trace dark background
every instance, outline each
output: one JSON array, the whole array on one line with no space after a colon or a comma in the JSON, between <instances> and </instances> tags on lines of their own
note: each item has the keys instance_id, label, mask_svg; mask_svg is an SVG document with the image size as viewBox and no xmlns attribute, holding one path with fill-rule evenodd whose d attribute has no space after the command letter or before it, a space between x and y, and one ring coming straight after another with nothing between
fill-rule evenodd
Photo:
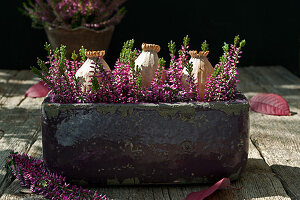
<instances>
[{"instance_id":1,"label":"dark background","mask_svg":"<svg viewBox=\"0 0 300 200\"><path fill-rule=\"evenodd\" d=\"M116 28L108 54L105 59L112 66L118 56L124 41L134 38L136 42L136 47L140 48L141 43L145 42L159 44L162 49L158 56L169 59L167 43L171 40L175 41L178 48L183 38L187 33L191 38L191 49L199 50L202 42L206 39L210 45L210 50L209 59L214 66L217 62L222 52L221 48L224 41L231 42L234 36L238 34L243 38L245 38L247 43L241 61L240 66L259 66L282 65L295 74L300 75L299 58L300 0L294 0L281 1L259 0L245 1L231 0L223 1L209 0L205 1L189 0L182 1L170 0L128 0L125 5L128 11L126 15L121 22ZM18 11L18 7L22 7L22 0L10 0L1 2L1 68L10 69L29 69L29 66L36 65L36 57L44 58L45 54L43 46L47 39L43 29L35 29L31 27L31 19L23 15Z\"/></svg>"}]
</instances>

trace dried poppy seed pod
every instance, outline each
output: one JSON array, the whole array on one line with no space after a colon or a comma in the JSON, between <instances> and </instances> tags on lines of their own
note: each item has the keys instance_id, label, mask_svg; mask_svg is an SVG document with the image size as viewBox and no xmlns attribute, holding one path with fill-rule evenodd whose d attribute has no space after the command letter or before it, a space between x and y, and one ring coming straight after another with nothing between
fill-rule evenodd
<instances>
[{"instance_id":1,"label":"dried poppy seed pod","mask_svg":"<svg viewBox=\"0 0 300 200\"><path fill-rule=\"evenodd\" d=\"M152 81L155 75L155 72L158 67L158 59L159 61L158 54L157 54L160 50L160 45L150 44L143 43L142 46L142 52L135 61L135 66L140 68L141 70L142 82L142 86L146 87L150 87Z\"/></svg>"},{"instance_id":2,"label":"dried poppy seed pod","mask_svg":"<svg viewBox=\"0 0 300 200\"><path fill-rule=\"evenodd\" d=\"M105 52L104 50L102 51L87 51L85 54L87 58L87 59L84 63L78 70L75 75L79 80L79 84L81 84L81 88L83 92L87 92L90 88L91 83L91 77L93 74L95 63L98 58L99 60L99 61L103 66L106 71L111 71L110 67L108 65L103 58L104 54L105 56ZM101 78L98 78L98 81L101 81Z\"/></svg>"},{"instance_id":3,"label":"dried poppy seed pod","mask_svg":"<svg viewBox=\"0 0 300 200\"><path fill-rule=\"evenodd\" d=\"M190 58L189 63L192 63L193 67L193 69L192 73L196 79L197 84L199 92L199 95L202 101L204 94L205 84L209 76L213 74L214 70L213 66L212 66L207 57L207 56L209 53L209 51L199 51L199 54L198 52L194 50L195 51L189 51L190 56L191 54L191 60ZM188 73L187 72L185 68L183 71L183 85L186 86L187 86L187 81L186 83Z\"/></svg>"}]
</instances>

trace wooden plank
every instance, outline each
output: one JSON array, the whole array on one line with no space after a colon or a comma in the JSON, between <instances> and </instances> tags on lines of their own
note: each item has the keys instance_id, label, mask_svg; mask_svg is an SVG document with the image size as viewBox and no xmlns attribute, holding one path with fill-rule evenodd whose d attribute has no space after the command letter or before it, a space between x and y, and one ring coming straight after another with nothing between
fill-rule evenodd
<instances>
[{"instance_id":1,"label":"wooden plank","mask_svg":"<svg viewBox=\"0 0 300 200\"><path fill-rule=\"evenodd\" d=\"M276 72L277 75L280 75L280 78L284 79L287 82L291 84L297 83L298 85L300 81L299 77L298 77L290 72L289 70L281 66L272 66L267 68L270 70Z\"/></svg>"},{"instance_id":2,"label":"wooden plank","mask_svg":"<svg viewBox=\"0 0 300 200\"><path fill-rule=\"evenodd\" d=\"M38 78L36 78L34 74L27 70L21 70L14 76L10 77L6 83L1 85L2 90L0 98L0 107L4 107L13 108L18 105L25 99L24 95L27 89L34 84L38 82Z\"/></svg>"},{"instance_id":3,"label":"wooden plank","mask_svg":"<svg viewBox=\"0 0 300 200\"><path fill-rule=\"evenodd\" d=\"M290 199L286 193L280 182L272 172L269 167L264 161L260 154L251 142L249 145L249 152L248 161L247 165L246 170L242 175L239 180L233 182L233 185L241 190L229 189L218 191L208 198L207 199L219 200L226 199L272 199L276 200L283 199Z\"/></svg>"},{"instance_id":4,"label":"wooden plank","mask_svg":"<svg viewBox=\"0 0 300 200\"><path fill-rule=\"evenodd\" d=\"M13 77L17 75L18 71L16 70L0 70L0 108L1 106L1 100L4 96L4 94L6 94L8 90L8 88L9 80L13 78Z\"/></svg>"},{"instance_id":5,"label":"wooden plank","mask_svg":"<svg viewBox=\"0 0 300 200\"><path fill-rule=\"evenodd\" d=\"M284 97L288 102L291 108L294 109L299 109L300 105L299 96L300 98L300 79L289 72L285 69L284 68L280 68L280 72L277 68L273 67L268 67L270 68L262 68L257 71L262 75L264 74L268 74L268 76L265 76L264 80L261 80L261 84L262 83L267 87L269 92L275 93L280 95Z\"/></svg>"},{"instance_id":6,"label":"wooden plank","mask_svg":"<svg viewBox=\"0 0 300 200\"><path fill-rule=\"evenodd\" d=\"M38 133L38 136L36 140L31 147L28 153L28 155L29 155L35 158L42 159L43 155L42 148L42 132L41 129Z\"/></svg>"},{"instance_id":7,"label":"wooden plank","mask_svg":"<svg viewBox=\"0 0 300 200\"><path fill-rule=\"evenodd\" d=\"M26 98L22 101L18 107L21 108L23 108L29 110L39 110L41 109L41 105L44 99L45 98L32 98L28 97ZM37 112L34 114L38 114L40 117L40 112Z\"/></svg>"},{"instance_id":8,"label":"wooden plank","mask_svg":"<svg viewBox=\"0 0 300 200\"><path fill-rule=\"evenodd\" d=\"M168 189L169 188L163 187L153 187L152 190L153 195L155 200L171 200L169 193L170 193Z\"/></svg>"},{"instance_id":9,"label":"wooden plank","mask_svg":"<svg viewBox=\"0 0 300 200\"><path fill-rule=\"evenodd\" d=\"M1 69L0 72L0 93L1 95L4 88L3 86L8 83L8 80L15 76L18 72L17 70L5 70Z\"/></svg>"},{"instance_id":10,"label":"wooden plank","mask_svg":"<svg viewBox=\"0 0 300 200\"><path fill-rule=\"evenodd\" d=\"M23 135L24 138L28 139L26 142L26 148L19 148L21 149L11 148L21 153L26 152L30 149L28 154L35 157L42 157L42 140L40 126L40 106L44 98L25 98L24 96L25 92L30 86L38 81L31 73L27 71L23 71L19 72L15 71L14 76L12 75L4 81L5 85L5 90L2 90L2 100L1 98L2 107L0 111L1 116L6 116L0 119L0 126L6 134L12 133L16 134L16 130L13 129L13 127L18 126L22 127L23 132L28 134L29 133L28 129L35 128L37 134L30 135L31 137L27 138L28 135ZM42 199L42 196L38 195L24 194L20 192L21 188L18 180L14 180L9 186L10 180L6 177L4 177L4 183L7 183L2 185L2 191L5 189L4 193L0 199ZM35 122L33 126L28 124L28 119L32 120L32 122ZM0 158L4 157L1 154Z\"/></svg>"},{"instance_id":11,"label":"wooden plank","mask_svg":"<svg viewBox=\"0 0 300 200\"><path fill-rule=\"evenodd\" d=\"M22 153L26 153L29 149L31 145L37 138L38 132L40 129L40 125L39 121L40 117L29 117L24 123L19 125L15 125L14 123L11 123L12 128L11 128L4 132L4 134L0 141L0 161L1 163L5 163L5 159L9 154L10 150L13 150ZM0 190L0 194L2 194L5 188L8 186L9 180L7 180L5 169L1 168L0 171L0 184L1 182Z\"/></svg>"},{"instance_id":12,"label":"wooden plank","mask_svg":"<svg viewBox=\"0 0 300 200\"><path fill-rule=\"evenodd\" d=\"M275 116L262 116L258 114L252 114L256 116L252 118L252 127L253 133L251 136L251 138L257 147L258 147L266 161L277 175L282 181L285 188L292 197L299 199L300 197L300 168L299 170L300 162L300 143L299 128L295 127L300 125L299 124L300 119L293 123L290 119L285 119L289 117L281 117L281 120L276 119ZM297 116L290 116L290 118L294 118Z\"/></svg>"},{"instance_id":13,"label":"wooden plank","mask_svg":"<svg viewBox=\"0 0 300 200\"><path fill-rule=\"evenodd\" d=\"M9 154L10 150L16 151L20 153L24 153L28 152L30 148L38 136L38 132L40 131L40 114L39 116L40 109L28 108L24 108L18 107L24 99L24 94L28 87L36 82L32 74L27 70L19 71L16 73L13 71L10 73L6 71L1 71L2 76L1 79L4 84L4 86L1 91L0 108L0 128L1 132L0 147L0 163L5 163L5 159ZM0 195L10 185L12 181L7 176L4 168L0 168Z\"/></svg>"},{"instance_id":14,"label":"wooden plank","mask_svg":"<svg viewBox=\"0 0 300 200\"><path fill-rule=\"evenodd\" d=\"M44 199L42 195L30 194L21 193L24 188L22 188L20 187L20 183L19 181L15 179L9 186L10 187L6 188L3 194L0 199L1 200L8 200L26 199L31 200L36 199ZM28 155L38 158L42 158L42 140L41 129L38 134L38 137L36 141L31 147L29 153L28 151Z\"/></svg>"},{"instance_id":15,"label":"wooden plank","mask_svg":"<svg viewBox=\"0 0 300 200\"><path fill-rule=\"evenodd\" d=\"M250 73L258 81L258 86L265 89L269 93L275 93L284 97L289 103L291 111L298 114L290 116L278 116L264 115L250 111L251 125L251 139L260 151L266 161L273 171L280 179L285 189L290 196L295 199L300 199L300 171L299 167L300 165L300 137L299 133L300 127L300 79L292 75L286 70L282 68L264 68L262 67L253 69ZM249 68L245 70L249 72Z\"/></svg>"},{"instance_id":16,"label":"wooden plank","mask_svg":"<svg viewBox=\"0 0 300 200\"><path fill-rule=\"evenodd\" d=\"M20 181L16 179L15 179L4 192L0 199L1 200L9 200L26 199L30 200L37 199L44 199L42 195L30 194L28 194L22 193L22 189L25 189L20 187ZM34 143L31 147L28 153L28 155L29 155L36 158L42 158L42 135L41 131L39 131L37 140Z\"/></svg>"},{"instance_id":17,"label":"wooden plank","mask_svg":"<svg viewBox=\"0 0 300 200\"><path fill-rule=\"evenodd\" d=\"M244 93L249 100L252 96L253 96L258 93L265 93L266 91L264 88L260 87L258 81L256 77L252 75L251 71L255 70L256 67L251 66L249 67L244 67L238 68L239 78L239 80L238 89Z\"/></svg>"}]
</instances>

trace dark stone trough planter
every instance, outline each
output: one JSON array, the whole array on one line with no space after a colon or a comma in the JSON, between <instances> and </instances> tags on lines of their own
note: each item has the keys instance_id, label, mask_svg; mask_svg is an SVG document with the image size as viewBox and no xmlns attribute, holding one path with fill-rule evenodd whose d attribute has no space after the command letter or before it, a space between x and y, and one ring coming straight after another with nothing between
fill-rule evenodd
<instances>
[{"instance_id":1,"label":"dark stone trough planter","mask_svg":"<svg viewBox=\"0 0 300 200\"><path fill-rule=\"evenodd\" d=\"M167 103L153 104L149 103L135 104L64 104L50 103L47 96L42 105L42 128L43 156L48 169L61 173L69 179L83 184L88 183L94 183L105 185L157 184L210 183L227 176L232 180L236 180L245 167L248 155L249 125L249 105L247 99L240 93L236 100L231 102L195 103Z\"/></svg>"}]
</instances>

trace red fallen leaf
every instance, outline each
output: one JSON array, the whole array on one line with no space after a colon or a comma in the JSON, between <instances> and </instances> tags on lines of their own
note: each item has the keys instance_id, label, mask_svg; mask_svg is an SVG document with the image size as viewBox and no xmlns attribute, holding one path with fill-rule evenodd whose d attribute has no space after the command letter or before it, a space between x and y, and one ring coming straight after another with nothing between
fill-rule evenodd
<instances>
[{"instance_id":1,"label":"red fallen leaf","mask_svg":"<svg viewBox=\"0 0 300 200\"><path fill-rule=\"evenodd\" d=\"M25 96L26 97L45 97L48 93L50 91L47 87L43 81L41 81L36 84L32 86L26 91Z\"/></svg>"},{"instance_id":2,"label":"red fallen leaf","mask_svg":"<svg viewBox=\"0 0 300 200\"><path fill-rule=\"evenodd\" d=\"M258 94L252 97L249 102L250 103L250 107L253 111L265 114L273 115L277 115L284 116L290 115L290 111L289 106L285 99L279 95L271 93L267 94Z\"/></svg>"},{"instance_id":3,"label":"red fallen leaf","mask_svg":"<svg viewBox=\"0 0 300 200\"><path fill-rule=\"evenodd\" d=\"M230 186L230 179L228 178L224 178L222 179L212 186L210 187L197 192L193 192L189 194L188 195L185 199L186 200L202 200L207 197L214 193L216 190L220 189L224 189Z\"/></svg>"}]
</instances>

